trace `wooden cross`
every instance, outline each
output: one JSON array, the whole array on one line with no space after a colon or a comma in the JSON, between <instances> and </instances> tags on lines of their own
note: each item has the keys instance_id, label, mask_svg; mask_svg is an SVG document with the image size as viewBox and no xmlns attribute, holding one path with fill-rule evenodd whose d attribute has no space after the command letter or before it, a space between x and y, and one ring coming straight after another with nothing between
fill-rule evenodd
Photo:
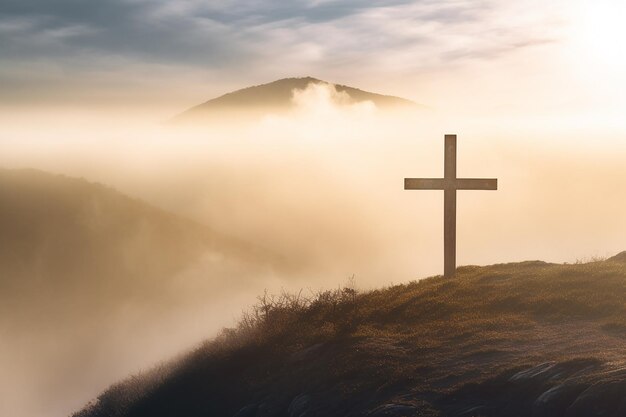
<instances>
[{"instance_id":1,"label":"wooden cross","mask_svg":"<svg viewBox=\"0 0 626 417\"><path fill-rule=\"evenodd\" d=\"M404 190L444 190L444 277L451 277L455 274L456 266L456 190L497 190L497 179L461 179L456 177L456 148L457 140L456 135L445 135L445 157L444 178L404 178Z\"/></svg>"}]
</instances>

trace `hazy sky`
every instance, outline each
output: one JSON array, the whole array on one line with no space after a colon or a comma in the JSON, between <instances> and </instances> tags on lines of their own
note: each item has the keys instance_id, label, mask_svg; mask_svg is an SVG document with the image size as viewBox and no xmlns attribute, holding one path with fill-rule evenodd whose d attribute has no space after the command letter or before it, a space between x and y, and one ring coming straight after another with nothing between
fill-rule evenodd
<instances>
[{"instance_id":1,"label":"hazy sky","mask_svg":"<svg viewBox=\"0 0 626 417\"><path fill-rule=\"evenodd\" d=\"M230 0L216 1L112 0L92 2L77 0L0 0L0 105L16 108L23 106L119 105L164 106L169 113L234 89L289 76L310 76L402 96L451 112L470 107L479 112L528 113L536 112L580 115L603 102L605 119L607 107L623 106L623 94L616 92L616 82L624 82L625 59L619 43L626 33L619 21L626 11L620 0L497 0L340 0Z\"/></svg>"},{"instance_id":2,"label":"hazy sky","mask_svg":"<svg viewBox=\"0 0 626 417\"><path fill-rule=\"evenodd\" d=\"M459 133L459 177L498 177L500 190L491 193L461 192L459 197L458 264L485 264L532 259L569 263L595 255L612 255L625 249L626 223L623 185L626 181L626 51L626 0L213 0L0 0L0 167L41 169L100 182L157 206L207 224L216 231L268 248L304 266L302 274L259 279L255 269L237 264L250 280L249 291L335 287L354 273L360 286L370 288L439 273L442 268L442 192L404 192L403 177L439 177L443 172L443 133ZM168 323L133 324L121 309L119 328L100 334L102 326L89 323L85 339L102 341L102 357L86 366L67 360L94 354L74 339L25 331L34 342L1 337L0 370L10 366L0 382L7 392L0 414L23 417L68 415L113 381L210 335L207 326L230 325L248 301L227 298L212 306L212 319L194 328L195 306L186 302ZM295 93L296 112L289 117L270 115L252 127L232 124L185 132L157 124L191 106L236 89L293 76L310 76L371 91L405 97L430 107L411 116L385 119L371 106L341 104L333 87L314 87ZM199 267L191 271L199 276L224 279ZM138 344L129 346L124 337L132 332Z\"/></svg>"}]
</instances>

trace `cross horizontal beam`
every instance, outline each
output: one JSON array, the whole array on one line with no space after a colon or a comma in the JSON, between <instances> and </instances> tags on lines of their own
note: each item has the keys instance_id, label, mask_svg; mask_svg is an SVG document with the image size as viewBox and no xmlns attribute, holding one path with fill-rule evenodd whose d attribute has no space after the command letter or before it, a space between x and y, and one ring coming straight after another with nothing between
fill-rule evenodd
<instances>
[{"instance_id":1,"label":"cross horizontal beam","mask_svg":"<svg viewBox=\"0 0 626 417\"><path fill-rule=\"evenodd\" d=\"M404 178L404 190L444 190L448 189L461 190L497 190L497 179L462 179L464 178L450 180L442 178Z\"/></svg>"}]
</instances>

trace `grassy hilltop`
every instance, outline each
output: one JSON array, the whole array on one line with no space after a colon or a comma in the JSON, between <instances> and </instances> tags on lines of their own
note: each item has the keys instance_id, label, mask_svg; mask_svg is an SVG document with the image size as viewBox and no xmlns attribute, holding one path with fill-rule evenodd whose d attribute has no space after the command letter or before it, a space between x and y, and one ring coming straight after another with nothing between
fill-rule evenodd
<instances>
[{"instance_id":1,"label":"grassy hilltop","mask_svg":"<svg viewBox=\"0 0 626 417\"><path fill-rule=\"evenodd\" d=\"M263 297L236 329L230 329L185 356L159 368L111 387L75 417L152 416L304 417L317 416L499 416L559 417L626 416L626 252L608 260L570 265L529 262L478 267L461 267L453 280L439 277L364 293L348 288L322 293L310 298L293 295Z\"/></svg>"}]
</instances>

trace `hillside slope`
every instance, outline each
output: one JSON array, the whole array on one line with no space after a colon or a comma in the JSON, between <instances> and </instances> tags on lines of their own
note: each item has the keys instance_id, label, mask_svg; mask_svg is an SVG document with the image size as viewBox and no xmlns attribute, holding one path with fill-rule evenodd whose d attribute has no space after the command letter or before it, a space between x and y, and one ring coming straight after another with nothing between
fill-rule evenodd
<instances>
[{"instance_id":1,"label":"hillside slope","mask_svg":"<svg viewBox=\"0 0 626 417\"><path fill-rule=\"evenodd\" d=\"M226 94L191 108L176 117L174 122L195 122L211 120L218 120L222 117L235 114L239 116L248 115L257 115L269 111L279 112L288 110L295 105L292 101L293 91L306 89L311 83L316 84L333 85L338 92L347 94L352 101L356 103L366 101L371 101L380 109L418 107L414 102L402 98L377 94L346 86L333 84L310 77L290 78L278 80L270 83L249 87Z\"/></svg>"},{"instance_id":2,"label":"hillside slope","mask_svg":"<svg viewBox=\"0 0 626 417\"><path fill-rule=\"evenodd\" d=\"M154 284L164 285L179 272L204 256L212 254L249 261L270 261L270 256L259 249L211 231L209 228L166 212L99 184L33 170L0 170L0 299L7 298L16 301L22 297L69 297L97 293L97 299L89 301L89 309L94 309L98 300L105 300L107 294L122 297L130 297L139 293L146 298L151 288L162 294L165 289Z\"/></svg>"},{"instance_id":3,"label":"hillside slope","mask_svg":"<svg viewBox=\"0 0 626 417\"><path fill-rule=\"evenodd\" d=\"M35 415L58 416L66 415L113 381L127 374L129 368L138 369L199 339L202 330L187 329L189 318L202 316L205 332L222 325L217 315L213 324L209 316L224 309L217 306L253 286L264 287L257 279L267 270L276 267L277 257L251 245L216 233L207 227L166 212L104 186L83 180L31 170L2 170L0 175L0 364L4 377L0 379L0 414L14 417ZM162 342L155 346L155 336L160 330L175 334L174 340Z\"/></svg>"},{"instance_id":4,"label":"hillside slope","mask_svg":"<svg viewBox=\"0 0 626 417\"><path fill-rule=\"evenodd\" d=\"M535 262L459 268L457 276L448 280L438 277L361 294L348 289L322 293L308 301L296 296L266 298L244 319L238 329L229 330L178 361L112 387L75 417L235 416L239 417L284 416L400 416L586 417L597 416L624 417L626 411L626 253L606 261L572 265L561 265Z\"/></svg>"}]
</instances>

